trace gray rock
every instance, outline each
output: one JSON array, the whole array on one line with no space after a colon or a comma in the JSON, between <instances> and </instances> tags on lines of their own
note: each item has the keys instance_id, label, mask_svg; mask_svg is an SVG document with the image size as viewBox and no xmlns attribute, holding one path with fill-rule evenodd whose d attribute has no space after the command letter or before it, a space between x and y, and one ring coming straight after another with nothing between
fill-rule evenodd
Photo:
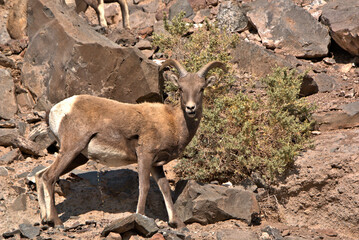
<instances>
[{"instance_id":1,"label":"gray rock","mask_svg":"<svg viewBox=\"0 0 359 240\"><path fill-rule=\"evenodd\" d=\"M16 126L16 125L15 121L11 119L12 120L4 121L0 121L0 128L15 128Z\"/></svg>"},{"instance_id":2,"label":"gray rock","mask_svg":"<svg viewBox=\"0 0 359 240\"><path fill-rule=\"evenodd\" d=\"M330 92L337 89L338 87L338 85L334 77L331 76L325 73L318 73L320 74L311 75L318 86L318 91L323 93L326 92Z\"/></svg>"},{"instance_id":3,"label":"gray rock","mask_svg":"<svg viewBox=\"0 0 359 240\"><path fill-rule=\"evenodd\" d=\"M159 230L159 233L167 240L178 240L191 239L191 238L188 232L184 231L183 232L179 231L176 231L172 229L168 228L164 228L164 229Z\"/></svg>"},{"instance_id":4,"label":"gray rock","mask_svg":"<svg viewBox=\"0 0 359 240\"><path fill-rule=\"evenodd\" d=\"M283 237L281 235L280 230L277 229L270 226L266 226L266 227L262 229L262 232L265 232L269 234L273 239L278 240L283 240Z\"/></svg>"},{"instance_id":5,"label":"gray rock","mask_svg":"<svg viewBox=\"0 0 359 240\"><path fill-rule=\"evenodd\" d=\"M102 231L101 236L105 237L106 236L111 232L124 233L131 230L134 230L144 236L149 237L156 233L159 229L157 225L154 220L145 216L136 213L124 218L116 220L112 222Z\"/></svg>"},{"instance_id":6,"label":"gray rock","mask_svg":"<svg viewBox=\"0 0 359 240\"><path fill-rule=\"evenodd\" d=\"M161 0L154 0L147 4L142 6L144 12L151 13L155 13L157 12L159 5L159 1Z\"/></svg>"},{"instance_id":7,"label":"gray rock","mask_svg":"<svg viewBox=\"0 0 359 240\"><path fill-rule=\"evenodd\" d=\"M26 113L31 112L33 108L35 105L35 103L30 93L27 89L21 88L17 86L16 87L16 100L18 107L18 109L20 113Z\"/></svg>"},{"instance_id":8,"label":"gray rock","mask_svg":"<svg viewBox=\"0 0 359 240\"><path fill-rule=\"evenodd\" d=\"M35 178L35 174L40 171L46 168L46 167L42 165L39 165L35 167L27 176L27 178L30 182L35 183L36 183Z\"/></svg>"},{"instance_id":9,"label":"gray rock","mask_svg":"<svg viewBox=\"0 0 359 240\"><path fill-rule=\"evenodd\" d=\"M356 0L331 0L323 7L322 11L321 22L326 25L330 28L330 32L333 39L339 46L353 55L359 56L359 35L358 37L359 29L359 12L358 10L359 6L359 2Z\"/></svg>"},{"instance_id":10,"label":"gray rock","mask_svg":"<svg viewBox=\"0 0 359 240\"><path fill-rule=\"evenodd\" d=\"M267 48L276 49L276 51L304 58L312 58L323 57L328 54L328 47L330 43L330 38L328 29L311 16L307 11L293 3L293 1L281 0L274 1L262 0L258 0L249 4L251 9L247 14L250 21L257 29L263 43Z\"/></svg>"},{"instance_id":11,"label":"gray rock","mask_svg":"<svg viewBox=\"0 0 359 240\"><path fill-rule=\"evenodd\" d=\"M351 103L342 105L338 107L340 111L333 111L322 113L313 114L313 117L316 122L316 128L320 130L320 131L333 130L340 129L351 128L359 126L359 101Z\"/></svg>"},{"instance_id":12,"label":"gray rock","mask_svg":"<svg viewBox=\"0 0 359 240\"><path fill-rule=\"evenodd\" d=\"M192 8L190 4L187 0L177 0L176 3L175 3L170 7L169 12L169 19L171 20L181 12L185 12L185 17L187 18L191 17L194 13Z\"/></svg>"},{"instance_id":13,"label":"gray rock","mask_svg":"<svg viewBox=\"0 0 359 240\"><path fill-rule=\"evenodd\" d=\"M15 88L13 80L10 74L7 70L3 69L0 69L0 97L1 95L0 102L0 118L7 119L12 119L16 113L17 112L17 108L15 94Z\"/></svg>"},{"instance_id":14,"label":"gray rock","mask_svg":"<svg viewBox=\"0 0 359 240\"><path fill-rule=\"evenodd\" d=\"M339 106L339 109L341 109L350 116L354 116L359 113L359 101L357 101L355 102L346 104Z\"/></svg>"},{"instance_id":15,"label":"gray rock","mask_svg":"<svg viewBox=\"0 0 359 240\"><path fill-rule=\"evenodd\" d=\"M2 17L2 19L0 19L0 44L4 44L9 41L11 40L10 36L6 28L6 20L8 16L8 12L6 11L4 11L4 13ZM1 4L1 1L5 1L4 0L0 0L0 2Z\"/></svg>"},{"instance_id":16,"label":"gray rock","mask_svg":"<svg viewBox=\"0 0 359 240\"><path fill-rule=\"evenodd\" d=\"M235 229L224 229L226 230L221 230L216 233L216 239L219 240L258 240L259 238L255 232L243 230Z\"/></svg>"},{"instance_id":17,"label":"gray rock","mask_svg":"<svg viewBox=\"0 0 359 240\"><path fill-rule=\"evenodd\" d=\"M26 238L33 239L40 234L40 228L36 226L34 226L30 224L27 224L23 223L25 224L20 224L19 227L22 237L23 235Z\"/></svg>"},{"instance_id":18,"label":"gray rock","mask_svg":"<svg viewBox=\"0 0 359 240\"><path fill-rule=\"evenodd\" d=\"M27 199L26 194L20 194L14 201L10 206L10 208L14 211L25 211L27 208Z\"/></svg>"},{"instance_id":19,"label":"gray rock","mask_svg":"<svg viewBox=\"0 0 359 240\"><path fill-rule=\"evenodd\" d=\"M15 161L18 160L22 160L24 159L19 149L14 149L4 155L0 157L0 165L3 165L10 164Z\"/></svg>"},{"instance_id":20,"label":"gray rock","mask_svg":"<svg viewBox=\"0 0 359 240\"><path fill-rule=\"evenodd\" d=\"M141 50L146 49L151 49L152 47L151 42L145 39L141 39L136 45L137 48Z\"/></svg>"},{"instance_id":21,"label":"gray rock","mask_svg":"<svg viewBox=\"0 0 359 240\"><path fill-rule=\"evenodd\" d=\"M56 141L55 137L54 136L49 128L46 123L42 122L32 127L28 137L29 139L37 144L37 149L42 150L47 148Z\"/></svg>"},{"instance_id":22,"label":"gray rock","mask_svg":"<svg viewBox=\"0 0 359 240\"><path fill-rule=\"evenodd\" d=\"M28 31L31 42L26 52L22 70L23 84L35 98L36 104L35 108L39 110L47 110L53 104L67 97L77 94L88 94L110 98L124 102L135 103L140 98L150 101L162 101L158 71L158 66L144 57L138 49L121 47L93 30L90 26L73 11L71 11L59 1L29 0L29 24ZM105 58L107 64L103 64ZM152 99L147 99L148 95Z\"/></svg>"},{"instance_id":23,"label":"gray rock","mask_svg":"<svg viewBox=\"0 0 359 240\"><path fill-rule=\"evenodd\" d=\"M13 237L16 235L20 235L20 230L18 229L13 229L15 230L10 230L3 233L2 235L4 238L8 238ZM20 236L19 237L20 239Z\"/></svg>"},{"instance_id":24,"label":"gray rock","mask_svg":"<svg viewBox=\"0 0 359 240\"><path fill-rule=\"evenodd\" d=\"M8 176L8 170L4 167L1 166L0 169L0 176Z\"/></svg>"},{"instance_id":25,"label":"gray rock","mask_svg":"<svg viewBox=\"0 0 359 240\"><path fill-rule=\"evenodd\" d=\"M190 223L197 222L203 224L207 224L230 219L239 219L243 220L248 224L255 224L259 222L259 215L260 211L258 203L253 192L232 188L209 184L202 185L192 180L188 181L180 181L176 186L176 193L175 191L176 199L175 206L178 215L181 220L186 223Z\"/></svg>"},{"instance_id":26,"label":"gray rock","mask_svg":"<svg viewBox=\"0 0 359 240\"><path fill-rule=\"evenodd\" d=\"M243 31L247 28L248 24L248 20L245 14L240 7L238 2L232 1L225 1L220 4L219 9L217 16L218 23L221 28L226 30L230 32L239 32Z\"/></svg>"},{"instance_id":27,"label":"gray rock","mask_svg":"<svg viewBox=\"0 0 359 240\"><path fill-rule=\"evenodd\" d=\"M232 62L237 64L239 70L245 72L250 72L253 76L261 78L271 74L276 67L284 67L290 69L296 69L301 72L296 66L301 65L300 61L296 59L292 60L285 59L264 48L252 43L245 41L240 41L235 48L231 53L233 57ZM301 88L300 95L303 96L308 96L314 94L318 92L318 86L311 76L306 75L303 81Z\"/></svg>"},{"instance_id":28,"label":"gray rock","mask_svg":"<svg viewBox=\"0 0 359 240\"><path fill-rule=\"evenodd\" d=\"M35 142L28 140L21 136L19 136L12 142L11 146L19 148L21 152L31 155L36 156L34 157L43 156L44 154L44 153Z\"/></svg>"},{"instance_id":29,"label":"gray rock","mask_svg":"<svg viewBox=\"0 0 359 240\"><path fill-rule=\"evenodd\" d=\"M17 129L0 128L0 146L5 146L5 147L9 146L13 146L14 141L19 137L19 134Z\"/></svg>"}]
</instances>

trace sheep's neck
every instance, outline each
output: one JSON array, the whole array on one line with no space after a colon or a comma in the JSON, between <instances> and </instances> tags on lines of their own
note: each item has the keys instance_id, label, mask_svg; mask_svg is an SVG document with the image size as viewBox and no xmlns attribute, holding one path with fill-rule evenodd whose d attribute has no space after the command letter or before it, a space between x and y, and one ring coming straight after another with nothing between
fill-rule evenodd
<instances>
[{"instance_id":1,"label":"sheep's neck","mask_svg":"<svg viewBox=\"0 0 359 240\"><path fill-rule=\"evenodd\" d=\"M184 147L190 142L196 133L200 123L202 116L202 107L197 109L197 113L196 117L192 118L188 117L188 116L183 108L182 111L184 122L183 127L184 125L183 133L185 133L183 137L184 137Z\"/></svg>"}]
</instances>

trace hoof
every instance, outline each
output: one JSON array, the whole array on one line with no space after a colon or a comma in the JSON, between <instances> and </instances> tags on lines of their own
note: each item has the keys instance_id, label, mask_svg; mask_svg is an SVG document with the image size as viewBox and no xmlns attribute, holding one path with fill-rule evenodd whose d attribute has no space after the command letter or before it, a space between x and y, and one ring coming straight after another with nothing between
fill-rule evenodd
<instances>
[{"instance_id":1,"label":"hoof","mask_svg":"<svg viewBox=\"0 0 359 240\"><path fill-rule=\"evenodd\" d=\"M176 221L172 222L169 222L169 226L173 228L181 229L185 229L189 230L185 227L187 226L181 221Z\"/></svg>"},{"instance_id":2,"label":"hoof","mask_svg":"<svg viewBox=\"0 0 359 240\"><path fill-rule=\"evenodd\" d=\"M94 30L101 34L106 34L107 32L107 28L102 26L96 26L95 25Z\"/></svg>"},{"instance_id":3,"label":"hoof","mask_svg":"<svg viewBox=\"0 0 359 240\"><path fill-rule=\"evenodd\" d=\"M54 220L43 219L41 222L44 226L45 225L52 227L60 228L64 228L64 226L61 220L60 219Z\"/></svg>"}]
</instances>

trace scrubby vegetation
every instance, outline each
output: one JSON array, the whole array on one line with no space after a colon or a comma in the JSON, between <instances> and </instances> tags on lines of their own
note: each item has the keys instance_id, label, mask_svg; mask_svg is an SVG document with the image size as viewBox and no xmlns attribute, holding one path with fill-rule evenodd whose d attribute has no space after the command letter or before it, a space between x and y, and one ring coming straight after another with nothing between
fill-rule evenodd
<instances>
[{"instance_id":1,"label":"scrubby vegetation","mask_svg":"<svg viewBox=\"0 0 359 240\"><path fill-rule=\"evenodd\" d=\"M176 168L177 174L182 178L208 182L215 180L222 182L230 181L237 182L257 172L265 179L272 180L291 166L295 158L302 150L308 146L312 122L310 118L313 107L302 98L298 98L303 76L292 70L275 68L273 74L261 80L265 90L263 95L250 94L233 88L234 74L230 61L230 49L235 47L238 37L221 30L213 24L207 23L187 36L186 35L192 26L187 24L183 20L183 15L179 15L171 24L165 18L165 27L170 35L154 35L154 44L170 58L174 58L181 61L188 71L196 71L202 66L210 61L217 60L225 62L230 70L225 74L219 70L211 74L217 74L220 79L215 86L206 91L204 114L200 128L192 141L187 148ZM174 86L166 85L166 91L174 91ZM171 100L175 102L175 94Z\"/></svg>"}]
</instances>

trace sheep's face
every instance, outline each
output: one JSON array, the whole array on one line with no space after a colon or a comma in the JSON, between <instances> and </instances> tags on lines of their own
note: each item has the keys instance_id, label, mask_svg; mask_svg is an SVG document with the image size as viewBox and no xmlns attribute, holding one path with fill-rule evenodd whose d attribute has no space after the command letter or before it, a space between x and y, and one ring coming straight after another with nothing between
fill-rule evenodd
<instances>
[{"instance_id":1,"label":"sheep's face","mask_svg":"<svg viewBox=\"0 0 359 240\"><path fill-rule=\"evenodd\" d=\"M184 110L188 117L193 118L197 117L202 110L202 102L204 90L214 79L213 77L206 79L202 77L195 73L189 73L184 76L178 79L176 75L172 74L169 77L172 82L178 87L181 95L181 105L183 110Z\"/></svg>"}]
</instances>

